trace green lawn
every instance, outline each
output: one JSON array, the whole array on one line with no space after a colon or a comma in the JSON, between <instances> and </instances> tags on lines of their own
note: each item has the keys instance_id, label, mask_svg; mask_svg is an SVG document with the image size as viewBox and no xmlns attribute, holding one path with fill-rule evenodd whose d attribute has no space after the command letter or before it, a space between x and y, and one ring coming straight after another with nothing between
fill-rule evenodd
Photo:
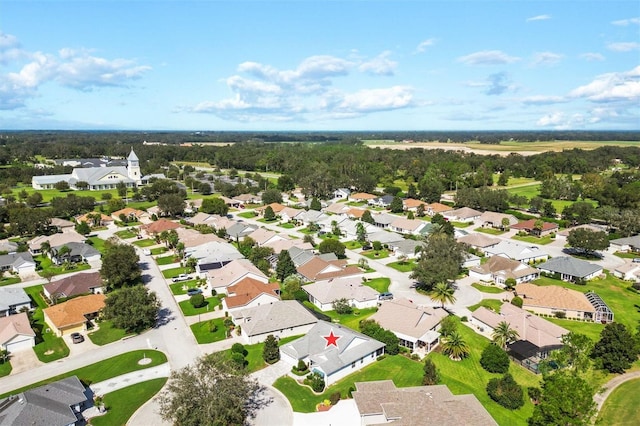
<instances>
[{"instance_id":1,"label":"green lawn","mask_svg":"<svg viewBox=\"0 0 640 426\"><path fill-rule=\"evenodd\" d=\"M479 227L474 229L474 231L492 235L501 235L505 233L507 231L505 231L498 229L486 227Z\"/></svg>"},{"instance_id":2,"label":"green lawn","mask_svg":"<svg viewBox=\"0 0 640 426\"><path fill-rule=\"evenodd\" d=\"M635 379L623 383L612 392L605 402L600 412L597 420L597 424L604 425L631 426L637 425L640 421L638 413L638 407L640 404L640 379Z\"/></svg>"},{"instance_id":3,"label":"green lawn","mask_svg":"<svg viewBox=\"0 0 640 426\"><path fill-rule=\"evenodd\" d=\"M0 286L10 285L13 284L20 283L21 281L21 279L19 277L15 276L8 276L0 278Z\"/></svg>"},{"instance_id":4,"label":"green lawn","mask_svg":"<svg viewBox=\"0 0 640 426\"><path fill-rule=\"evenodd\" d=\"M167 265L180 262L180 258L178 256L174 255L168 255L170 256L159 257L155 258L156 263L161 266L163 265Z\"/></svg>"},{"instance_id":5,"label":"green lawn","mask_svg":"<svg viewBox=\"0 0 640 426\"><path fill-rule=\"evenodd\" d=\"M185 267L175 267L177 268L172 268L165 270L162 271L164 277L167 278L173 278L181 274L189 273L189 268Z\"/></svg>"},{"instance_id":6,"label":"green lawn","mask_svg":"<svg viewBox=\"0 0 640 426\"><path fill-rule=\"evenodd\" d=\"M96 363L49 378L44 380L12 391L6 394L0 395L0 399L8 395L16 393L75 375L86 384L94 383L106 380L127 373L144 369L163 364L167 361L166 355L160 351L152 350L137 350L118 355ZM151 363L143 365L137 363L144 357L151 359Z\"/></svg>"},{"instance_id":7,"label":"green lawn","mask_svg":"<svg viewBox=\"0 0 640 426\"><path fill-rule=\"evenodd\" d=\"M247 212L243 212L236 215L238 216L246 219L250 219L256 217L257 215L255 212L251 211L245 211Z\"/></svg>"},{"instance_id":8,"label":"green lawn","mask_svg":"<svg viewBox=\"0 0 640 426\"><path fill-rule=\"evenodd\" d=\"M484 285L476 283L471 284L471 286L482 292L492 294L497 294L502 293L505 291L504 289L499 287L493 286Z\"/></svg>"},{"instance_id":9,"label":"green lawn","mask_svg":"<svg viewBox=\"0 0 640 426\"><path fill-rule=\"evenodd\" d=\"M73 264L67 269L63 266L58 266L54 264L50 258L40 255L33 259L40 263L39 264L42 270L37 273L40 275L45 271L50 271L53 275L57 275L64 274L72 272L77 272L85 270L90 269L90 265L86 263L79 263Z\"/></svg>"},{"instance_id":10,"label":"green lawn","mask_svg":"<svg viewBox=\"0 0 640 426\"><path fill-rule=\"evenodd\" d=\"M114 233L117 236L122 239L129 239L134 238L138 235L132 231L128 229L126 229L124 230L118 231Z\"/></svg>"},{"instance_id":11,"label":"green lawn","mask_svg":"<svg viewBox=\"0 0 640 426\"><path fill-rule=\"evenodd\" d=\"M361 255L373 260L378 259L383 259L389 257L389 252L387 249L383 249L379 251L377 251L373 250L361 252Z\"/></svg>"},{"instance_id":12,"label":"green lawn","mask_svg":"<svg viewBox=\"0 0 640 426\"><path fill-rule=\"evenodd\" d=\"M637 293L629 289L630 284L606 273L606 278L590 280L585 286L581 286L555 279L542 277L533 282L538 285L557 285L583 292L591 290L598 294L615 314L614 320L624 324L630 329L635 330L640 320L640 305Z\"/></svg>"},{"instance_id":13,"label":"green lawn","mask_svg":"<svg viewBox=\"0 0 640 426\"><path fill-rule=\"evenodd\" d=\"M166 247L157 247L152 249L151 250L151 254L154 255L159 255L164 253L168 251L168 248Z\"/></svg>"},{"instance_id":14,"label":"green lawn","mask_svg":"<svg viewBox=\"0 0 640 426\"><path fill-rule=\"evenodd\" d=\"M640 257L637 253L629 252L618 252L620 251L616 252L615 251L614 255L624 259L633 259L637 257Z\"/></svg>"},{"instance_id":15,"label":"green lawn","mask_svg":"<svg viewBox=\"0 0 640 426\"><path fill-rule=\"evenodd\" d=\"M169 286L171 290L174 295L181 295L186 294L186 290L189 288L194 287L197 285L197 280L189 280L191 281L187 281L170 284Z\"/></svg>"},{"instance_id":16,"label":"green lawn","mask_svg":"<svg viewBox=\"0 0 640 426\"><path fill-rule=\"evenodd\" d=\"M109 393L104 396L104 404L108 411L102 416L91 419L91 425L98 426L124 425L135 412L135 411L162 389L168 378L159 378L140 383Z\"/></svg>"},{"instance_id":17,"label":"green lawn","mask_svg":"<svg viewBox=\"0 0 640 426\"><path fill-rule=\"evenodd\" d=\"M185 316L192 316L200 314L204 314L211 311L214 311L219 304L220 306L220 299L215 296L206 298L207 303L208 304L200 308L194 308L190 302L190 300L185 300L178 303L182 311Z\"/></svg>"},{"instance_id":18,"label":"green lawn","mask_svg":"<svg viewBox=\"0 0 640 426\"><path fill-rule=\"evenodd\" d=\"M530 235L524 236L513 235L512 239L529 243L537 244L541 245L545 245L555 241L555 239L548 235L543 237L538 237Z\"/></svg>"},{"instance_id":19,"label":"green lawn","mask_svg":"<svg viewBox=\"0 0 640 426\"><path fill-rule=\"evenodd\" d=\"M380 293L388 292L391 281L388 277L380 277L378 278L370 279L363 283L363 284L372 288Z\"/></svg>"},{"instance_id":20,"label":"green lawn","mask_svg":"<svg viewBox=\"0 0 640 426\"><path fill-rule=\"evenodd\" d=\"M142 248L145 247L149 247L157 244L158 243L154 240L156 239L143 239L135 241L132 244Z\"/></svg>"},{"instance_id":21,"label":"green lawn","mask_svg":"<svg viewBox=\"0 0 640 426\"><path fill-rule=\"evenodd\" d=\"M362 247L362 244L356 240L352 240L354 241L348 241L344 243L345 247L350 250L353 250L358 249Z\"/></svg>"},{"instance_id":22,"label":"green lawn","mask_svg":"<svg viewBox=\"0 0 640 426\"><path fill-rule=\"evenodd\" d=\"M472 225L472 223L470 222L461 222L451 221L452 225L457 228L466 228Z\"/></svg>"},{"instance_id":23,"label":"green lawn","mask_svg":"<svg viewBox=\"0 0 640 426\"><path fill-rule=\"evenodd\" d=\"M99 323L99 329L95 331L88 334L88 336L93 343L100 346L117 341L121 339L127 335L126 331L122 329L115 328L111 322L106 320Z\"/></svg>"},{"instance_id":24,"label":"green lawn","mask_svg":"<svg viewBox=\"0 0 640 426\"><path fill-rule=\"evenodd\" d=\"M358 309L354 309L353 313L349 314L339 314L334 311L321 311L313 304L307 301L307 302L302 303L307 307L330 317L333 321L357 331L360 331L359 325L360 321L366 319L372 315L377 311L377 308Z\"/></svg>"},{"instance_id":25,"label":"green lawn","mask_svg":"<svg viewBox=\"0 0 640 426\"><path fill-rule=\"evenodd\" d=\"M116 189L109 190L91 191L87 190L81 191L70 190L66 191L60 191L55 189L39 190L35 190L29 185L19 185L11 189L17 194L24 189L29 195L36 192L40 193L43 197L43 202L48 202L55 197L59 197L66 198L68 194L73 194L79 196L85 197L89 196L94 197L97 201L102 200L102 193L110 193L114 199L119 197Z\"/></svg>"},{"instance_id":26,"label":"green lawn","mask_svg":"<svg viewBox=\"0 0 640 426\"><path fill-rule=\"evenodd\" d=\"M247 362L247 365L245 369L248 373L252 373L261 369L265 368L268 364L264 360L262 356L264 347L264 343L258 343L256 344L248 345L244 345L244 347L247 352L247 354L245 358ZM297 335L283 338L278 341L279 347L289 342L297 339L301 337L301 335ZM221 351L230 357L231 349Z\"/></svg>"},{"instance_id":27,"label":"green lawn","mask_svg":"<svg viewBox=\"0 0 640 426\"><path fill-rule=\"evenodd\" d=\"M226 330L223 323L224 319L221 318L214 319L193 324L190 327L195 337L198 344L204 344L211 343L223 340L226 338ZM210 331L210 323L213 323L217 325L217 329L214 333Z\"/></svg>"},{"instance_id":28,"label":"green lawn","mask_svg":"<svg viewBox=\"0 0 640 426\"><path fill-rule=\"evenodd\" d=\"M39 285L25 288L25 290L32 300L36 308L33 314L34 323L33 328L36 333L36 344L34 347L34 351L41 362L51 362L69 356L69 349L62 338L55 335L49 328L44 319L43 309L47 307L46 303L40 294L43 286Z\"/></svg>"},{"instance_id":29,"label":"green lawn","mask_svg":"<svg viewBox=\"0 0 640 426\"><path fill-rule=\"evenodd\" d=\"M0 364L0 377L2 377L6 376L10 374L12 370L12 366L9 360L5 362Z\"/></svg>"},{"instance_id":30,"label":"green lawn","mask_svg":"<svg viewBox=\"0 0 640 426\"><path fill-rule=\"evenodd\" d=\"M484 299L479 303L475 305L469 306L468 309L473 312L482 306L490 309L496 312L499 312L501 307L503 303L502 301L495 299Z\"/></svg>"},{"instance_id":31,"label":"green lawn","mask_svg":"<svg viewBox=\"0 0 640 426\"><path fill-rule=\"evenodd\" d=\"M398 262L392 262L386 265L400 272L404 273L413 271L416 262L413 258L403 262L396 261Z\"/></svg>"},{"instance_id":32,"label":"green lawn","mask_svg":"<svg viewBox=\"0 0 640 426\"><path fill-rule=\"evenodd\" d=\"M570 331L586 335L593 341L595 342L599 340L601 331L604 329L604 325L599 323L591 322L586 322L549 317L545 319L562 327Z\"/></svg>"},{"instance_id":33,"label":"green lawn","mask_svg":"<svg viewBox=\"0 0 640 426\"><path fill-rule=\"evenodd\" d=\"M286 229L291 229L295 228L295 225L287 222L288 223L283 223L277 225L280 227Z\"/></svg>"},{"instance_id":34,"label":"green lawn","mask_svg":"<svg viewBox=\"0 0 640 426\"><path fill-rule=\"evenodd\" d=\"M105 240L103 240L98 237L89 237L88 240L92 246L94 248L102 254L106 253L105 252Z\"/></svg>"}]
</instances>

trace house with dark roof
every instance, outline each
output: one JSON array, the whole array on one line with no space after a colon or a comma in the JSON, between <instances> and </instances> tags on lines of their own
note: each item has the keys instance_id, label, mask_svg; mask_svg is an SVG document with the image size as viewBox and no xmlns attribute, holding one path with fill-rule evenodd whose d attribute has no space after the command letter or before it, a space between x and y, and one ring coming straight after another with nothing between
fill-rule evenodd
<instances>
[{"instance_id":1,"label":"house with dark roof","mask_svg":"<svg viewBox=\"0 0 640 426\"><path fill-rule=\"evenodd\" d=\"M375 207L384 208L388 208L391 204L393 200L395 197L391 195L387 194L384 195L373 199L368 200L368 204Z\"/></svg>"},{"instance_id":2,"label":"house with dark roof","mask_svg":"<svg viewBox=\"0 0 640 426\"><path fill-rule=\"evenodd\" d=\"M530 219L525 221L517 223L518 224L511 225L511 229L525 232L531 235L542 237L557 232L559 228L558 224L550 222L543 222L538 225L538 219Z\"/></svg>"},{"instance_id":3,"label":"house with dark roof","mask_svg":"<svg viewBox=\"0 0 640 426\"><path fill-rule=\"evenodd\" d=\"M77 242L70 242L65 244L51 248L49 255L54 263L57 265L61 265L67 261L74 263L86 262L88 263L97 261L101 259L101 253L89 244ZM65 253L60 253L63 247L67 247L69 250Z\"/></svg>"},{"instance_id":4,"label":"house with dark roof","mask_svg":"<svg viewBox=\"0 0 640 426\"><path fill-rule=\"evenodd\" d=\"M86 273L77 273L48 283L43 286L44 295L51 300L55 299L70 298L81 295L88 294L103 293L103 289L104 285L99 272L90 272Z\"/></svg>"},{"instance_id":5,"label":"house with dark roof","mask_svg":"<svg viewBox=\"0 0 640 426\"><path fill-rule=\"evenodd\" d=\"M85 388L76 376L72 376L10 396L0 401L0 426L28 425L33 426L68 426L84 423L81 413L88 400Z\"/></svg>"},{"instance_id":6,"label":"house with dark roof","mask_svg":"<svg viewBox=\"0 0 640 426\"><path fill-rule=\"evenodd\" d=\"M211 241L207 243L185 249L185 258L192 257L197 259L196 272L199 274L203 274L208 271L218 269L234 260L243 258L244 256L232 245L226 242Z\"/></svg>"},{"instance_id":7,"label":"house with dark roof","mask_svg":"<svg viewBox=\"0 0 640 426\"><path fill-rule=\"evenodd\" d=\"M0 318L0 349L13 353L32 348L35 344L35 339L36 335L30 324L29 318L26 312L22 312L15 315Z\"/></svg>"},{"instance_id":8,"label":"house with dark roof","mask_svg":"<svg viewBox=\"0 0 640 426\"><path fill-rule=\"evenodd\" d=\"M634 236L615 239L610 241L610 250L614 251L640 253L640 234Z\"/></svg>"},{"instance_id":9,"label":"house with dark roof","mask_svg":"<svg viewBox=\"0 0 640 426\"><path fill-rule=\"evenodd\" d=\"M305 334L318 322L317 318L299 302L295 300L281 300L249 308L233 310L230 314L235 325L241 327L241 335L248 344L253 344L263 342L267 336L272 335L278 339L293 336Z\"/></svg>"},{"instance_id":10,"label":"house with dark roof","mask_svg":"<svg viewBox=\"0 0 640 426\"><path fill-rule=\"evenodd\" d=\"M382 381L355 382L355 390L352 395L360 415L361 425L377 425L390 423L407 426L420 425L459 426L498 426L496 422L473 394L453 395L446 385L440 385L398 388L391 379Z\"/></svg>"},{"instance_id":11,"label":"house with dark roof","mask_svg":"<svg viewBox=\"0 0 640 426\"><path fill-rule=\"evenodd\" d=\"M311 371L319 373L324 379L327 387L342 378L359 370L376 361L376 358L384 353L385 344L365 335L344 326L323 321L319 321L316 325L312 327L306 335L280 347L282 361L296 367L301 359L307 365Z\"/></svg>"},{"instance_id":12,"label":"house with dark roof","mask_svg":"<svg viewBox=\"0 0 640 426\"><path fill-rule=\"evenodd\" d=\"M4 255L0 255L0 270L16 273L23 276L26 275L35 274L36 267L36 263L33 259L32 255L28 252L18 252Z\"/></svg>"},{"instance_id":13,"label":"house with dark roof","mask_svg":"<svg viewBox=\"0 0 640 426\"><path fill-rule=\"evenodd\" d=\"M561 280L574 282L577 281L586 281L597 277L602 274L603 270L601 266L582 260L567 256L560 256L552 258L537 266L541 271L548 274L558 275Z\"/></svg>"},{"instance_id":14,"label":"house with dark roof","mask_svg":"<svg viewBox=\"0 0 640 426\"><path fill-rule=\"evenodd\" d=\"M31 300L30 298L23 288L15 287L0 287L0 317L12 315L19 313L24 308L31 309Z\"/></svg>"}]
</instances>

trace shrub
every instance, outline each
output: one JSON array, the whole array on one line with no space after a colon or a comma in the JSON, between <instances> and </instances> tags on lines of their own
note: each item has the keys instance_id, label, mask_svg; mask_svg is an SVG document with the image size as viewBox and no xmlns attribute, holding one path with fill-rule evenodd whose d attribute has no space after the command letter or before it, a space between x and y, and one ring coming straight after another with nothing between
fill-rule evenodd
<instances>
[{"instance_id":1,"label":"shrub","mask_svg":"<svg viewBox=\"0 0 640 426\"><path fill-rule=\"evenodd\" d=\"M553 314L556 318L562 319L566 318L566 312L562 311L554 311Z\"/></svg>"},{"instance_id":2,"label":"shrub","mask_svg":"<svg viewBox=\"0 0 640 426\"><path fill-rule=\"evenodd\" d=\"M217 294L217 291L214 289L211 290L211 295L214 296L218 295Z\"/></svg>"},{"instance_id":3,"label":"shrub","mask_svg":"<svg viewBox=\"0 0 640 426\"><path fill-rule=\"evenodd\" d=\"M536 387L528 387L527 390L528 395L531 401L535 404L540 400L541 396L542 393L540 388Z\"/></svg>"},{"instance_id":4,"label":"shrub","mask_svg":"<svg viewBox=\"0 0 640 426\"><path fill-rule=\"evenodd\" d=\"M343 314L351 314L353 311L353 309L346 298L342 298L333 301L333 307L336 312L337 313L342 315Z\"/></svg>"},{"instance_id":5,"label":"shrub","mask_svg":"<svg viewBox=\"0 0 640 426\"><path fill-rule=\"evenodd\" d=\"M200 308L206 305L207 303L203 295L201 294L197 294L190 297L190 304L195 308Z\"/></svg>"},{"instance_id":6,"label":"shrub","mask_svg":"<svg viewBox=\"0 0 640 426\"><path fill-rule=\"evenodd\" d=\"M209 322L209 331L212 333L217 331L218 329L218 325L212 320L210 321Z\"/></svg>"},{"instance_id":7,"label":"shrub","mask_svg":"<svg viewBox=\"0 0 640 426\"><path fill-rule=\"evenodd\" d=\"M347 392L347 396L348 398L352 398L352 394L356 389L352 386L350 386Z\"/></svg>"},{"instance_id":8,"label":"shrub","mask_svg":"<svg viewBox=\"0 0 640 426\"><path fill-rule=\"evenodd\" d=\"M501 378L495 378L490 380L486 389L489 396L499 404L508 409L518 409L524 405L524 396L522 387L517 384L511 375L507 373Z\"/></svg>"},{"instance_id":9,"label":"shrub","mask_svg":"<svg viewBox=\"0 0 640 426\"><path fill-rule=\"evenodd\" d=\"M272 364L276 362L280 359L280 353L277 339L272 335L268 335L265 341L263 349L263 360L268 363Z\"/></svg>"},{"instance_id":10,"label":"shrub","mask_svg":"<svg viewBox=\"0 0 640 426\"><path fill-rule=\"evenodd\" d=\"M516 296L511 300L511 304L520 308L522 308L523 304L523 300L521 297L517 296Z\"/></svg>"},{"instance_id":11,"label":"shrub","mask_svg":"<svg viewBox=\"0 0 640 426\"><path fill-rule=\"evenodd\" d=\"M340 401L341 397L341 396L340 392L335 392L331 394L329 399L331 404L331 405L335 405Z\"/></svg>"},{"instance_id":12,"label":"shrub","mask_svg":"<svg viewBox=\"0 0 640 426\"><path fill-rule=\"evenodd\" d=\"M387 356L387 354L383 354L379 356L375 359L378 361L381 361L385 359Z\"/></svg>"},{"instance_id":13,"label":"shrub","mask_svg":"<svg viewBox=\"0 0 640 426\"><path fill-rule=\"evenodd\" d=\"M485 370L492 373L506 373L508 370L510 361L507 353L497 345L493 344L489 344L483 351L481 356L480 363Z\"/></svg>"},{"instance_id":14,"label":"shrub","mask_svg":"<svg viewBox=\"0 0 640 426\"><path fill-rule=\"evenodd\" d=\"M230 358L238 367L243 368L248 364L248 363L242 353L232 353Z\"/></svg>"},{"instance_id":15,"label":"shrub","mask_svg":"<svg viewBox=\"0 0 640 426\"><path fill-rule=\"evenodd\" d=\"M243 355L243 357L246 357L248 353L248 352L245 348L241 343L234 343L231 348L231 352L234 353L238 353Z\"/></svg>"},{"instance_id":16,"label":"shrub","mask_svg":"<svg viewBox=\"0 0 640 426\"><path fill-rule=\"evenodd\" d=\"M415 354L411 354L410 358L415 361L419 361L420 359L420 355L413 353Z\"/></svg>"},{"instance_id":17,"label":"shrub","mask_svg":"<svg viewBox=\"0 0 640 426\"><path fill-rule=\"evenodd\" d=\"M319 373L315 372L305 377L304 384L308 385L315 391L313 392L319 393L323 391L325 386L324 379Z\"/></svg>"},{"instance_id":18,"label":"shrub","mask_svg":"<svg viewBox=\"0 0 640 426\"><path fill-rule=\"evenodd\" d=\"M461 318L461 322L468 322L468 317L466 316L462 316Z\"/></svg>"},{"instance_id":19,"label":"shrub","mask_svg":"<svg viewBox=\"0 0 640 426\"><path fill-rule=\"evenodd\" d=\"M440 333L445 337L449 336L457 330L457 322L455 318L455 317L450 315L444 318L441 323L440 329Z\"/></svg>"},{"instance_id":20,"label":"shrub","mask_svg":"<svg viewBox=\"0 0 640 426\"><path fill-rule=\"evenodd\" d=\"M439 374L435 365L431 359L426 359L423 369L424 373L422 384L426 386L429 385L436 385L440 379Z\"/></svg>"}]
</instances>

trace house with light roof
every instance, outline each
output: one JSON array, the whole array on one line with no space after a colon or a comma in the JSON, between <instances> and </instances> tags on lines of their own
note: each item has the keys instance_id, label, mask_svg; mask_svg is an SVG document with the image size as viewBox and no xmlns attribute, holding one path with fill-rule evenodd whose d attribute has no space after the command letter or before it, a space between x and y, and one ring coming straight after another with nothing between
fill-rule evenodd
<instances>
[{"instance_id":1,"label":"house with light roof","mask_svg":"<svg viewBox=\"0 0 640 426\"><path fill-rule=\"evenodd\" d=\"M29 318L26 312L22 312L15 315L4 317L0 317L0 349L13 353L32 348L35 344L35 340L36 334L30 324Z\"/></svg>"},{"instance_id":2,"label":"house with light roof","mask_svg":"<svg viewBox=\"0 0 640 426\"><path fill-rule=\"evenodd\" d=\"M359 276L350 276L346 277L340 277L317 281L317 282L303 286L302 290L306 292L309 297L309 301L323 311L329 311L334 309L333 302L339 299L346 299L350 306L359 309L372 308L377 306L379 293L372 288L363 284L363 277Z\"/></svg>"},{"instance_id":3,"label":"house with light roof","mask_svg":"<svg viewBox=\"0 0 640 426\"><path fill-rule=\"evenodd\" d=\"M549 258L549 254L544 249L539 246L533 245L525 245L510 241L503 240L497 244L484 249L485 254L488 256L498 255L522 262L527 263L545 261Z\"/></svg>"},{"instance_id":4,"label":"house with light roof","mask_svg":"<svg viewBox=\"0 0 640 426\"><path fill-rule=\"evenodd\" d=\"M226 292L226 288L236 284L245 278L251 278L260 281L264 283L268 283L269 279L266 275L247 259L243 258L233 260L221 268L207 271L207 280L210 288L219 292Z\"/></svg>"}]
</instances>

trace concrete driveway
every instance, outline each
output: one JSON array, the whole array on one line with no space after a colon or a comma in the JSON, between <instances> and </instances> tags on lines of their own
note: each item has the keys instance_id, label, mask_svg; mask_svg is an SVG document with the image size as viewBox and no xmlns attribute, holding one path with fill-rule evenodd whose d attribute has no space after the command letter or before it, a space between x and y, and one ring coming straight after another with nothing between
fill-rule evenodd
<instances>
[{"instance_id":1,"label":"concrete driveway","mask_svg":"<svg viewBox=\"0 0 640 426\"><path fill-rule=\"evenodd\" d=\"M10 361L12 368L11 375L14 375L37 368L43 365L43 364L37 357L32 348L16 352L15 352L10 355Z\"/></svg>"}]
</instances>

